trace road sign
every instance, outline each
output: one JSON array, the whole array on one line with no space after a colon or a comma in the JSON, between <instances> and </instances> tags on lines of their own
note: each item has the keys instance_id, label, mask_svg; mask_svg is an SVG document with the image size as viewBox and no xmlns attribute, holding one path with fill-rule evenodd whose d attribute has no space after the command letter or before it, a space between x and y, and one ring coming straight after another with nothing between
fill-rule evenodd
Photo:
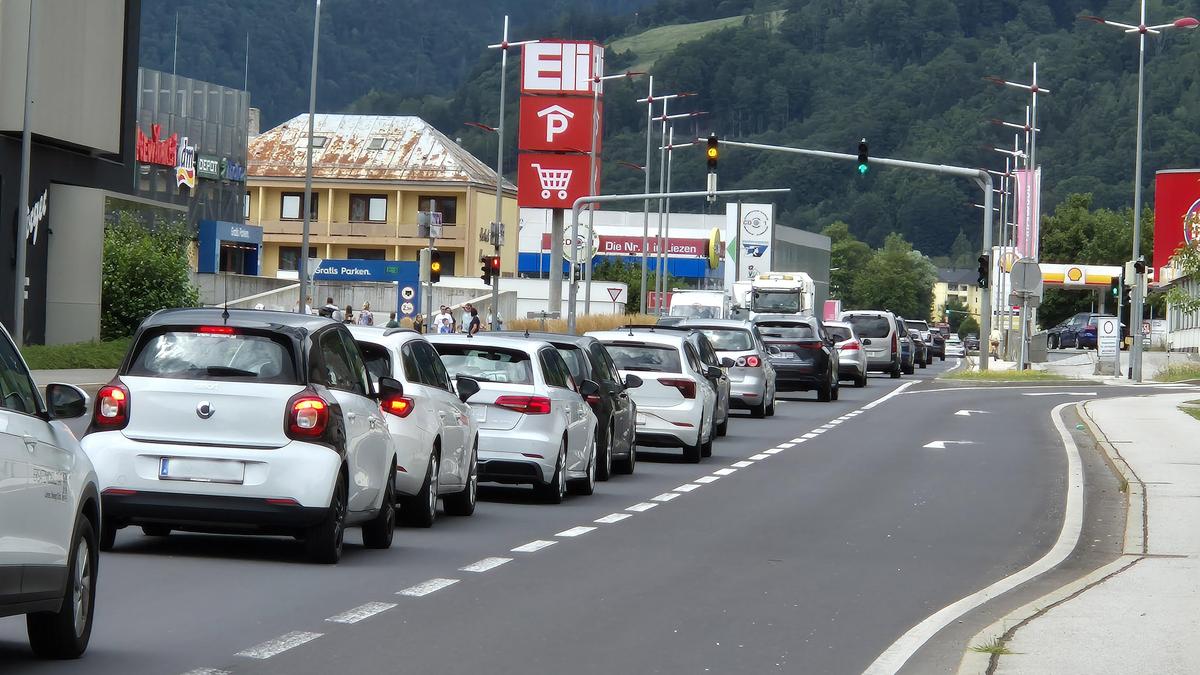
<instances>
[{"instance_id":1,"label":"road sign","mask_svg":"<svg viewBox=\"0 0 1200 675\"><path fill-rule=\"evenodd\" d=\"M400 309L402 314L406 316L410 316L414 314L415 310L415 306L412 302L406 301L401 304Z\"/></svg>"},{"instance_id":2,"label":"road sign","mask_svg":"<svg viewBox=\"0 0 1200 675\"><path fill-rule=\"evenodd\" d=\"M404 286L401 290L401 295L404 300L410 300L414 298L416 293L414 288L411 286Z\"/></svg>"},{"instance_id":3,"label":"road sign","mask_svg":"<svg viewBox=\"0 0 1200 675\"><path fill-rule=\"evenodd\" d=\"M607 290L610 297L613 302L619 302L621 298L625 291L625 289L621 287L608 287Z\"/></svg>"},{"instance_id":4,"label":"road sign","mask_svg":"<svg viewBox=\"0 0 1200 675\"><path fill-rule=\"evenodd\" d=\"M564 151L587 152L591 149L593 129L592 99L576 97L537 97L527 96L522 98L520 104L519 149L523 151ZM598 115L603 119L603 105L598 106ZM596 135L598 147L601 135Z\"/></svg>"},{"instance_id":5,"label":"road sign","mask_svg":"<svg viewBox=\"0 0 1200 675\"><path fill-rule=\"evenodd\" d=\"M603 76L604 46L590 42L540 41L524 46L522 54L521 89L523 93L581 95L592 95L593 77ZM602 87L601 83L596 83L596 87Z\"/></svg>"},{"instance_id":6,"label":"road sign","mask_svg":"<svg viewBox=\"0 0 1200 675\"><path fill-rule=\"evenodd\" d=\"M524 153L518 158L518 205L524 208L552 208L571 209L576 199L588 195L589 156L585 155L567 155Z\"/></svg>"},{"instance_id":7,"label":"road sign","mask_svg":"<svg viewBox=\"0 0 1200 675\"><path fill-rule=\"evenodd\" d=\"M425 238L441 238L442 234L443 216L442 212L430 211L417 211L418 237Z\"/></svg>"},{"instance_id":8,"label":"road sign","mask_svg":"<svg viewBox=\"0 0 1200 675\"><path fill-rule=\"evenodd\" d=\"M1120 323L1116 316L1103 316L1097 318L1097 330L1098 356L1102 361L1105 357L1112 358L1117 354L1120 331Z\"/></svg>"},{"instance_id":9,"label":"road sign","mask_svg":"<svg viewBox=\"0 0 1200 675\"><path fill-rule=\"evenodd\" d=\"M1023 258L1014 262L1010 274L1012 292L1016 294L1027 293L1040 293L1042 281L1042 272L1036 261L1031 258Z\"/></svg>"}]
</instances>

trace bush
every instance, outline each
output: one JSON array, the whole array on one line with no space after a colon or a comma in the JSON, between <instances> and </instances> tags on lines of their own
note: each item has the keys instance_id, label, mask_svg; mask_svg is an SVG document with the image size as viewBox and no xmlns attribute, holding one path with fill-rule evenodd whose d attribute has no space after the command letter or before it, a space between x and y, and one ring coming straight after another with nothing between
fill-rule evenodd
<instances>
[{"instance_id":1,"label":"bush","mask_svg":"<svg viewBox=\"0 0 1200 675\"><path fill-rule=\"evenodd\" d=\"M188 249L192 237L185 224L177 221L152 225L144 224L134 213L122 213L106 226L102 267L101 336L105 341L132 335L140 322L153 312L165 308L196 306L199 301L198 289L190 283Z\"/></svg>"},{"instance_id":2,"label":"bush","mask_svg":"<svg viewBox=\"0 0 1200 675\"><path fill-rule=\"evenodd\" d=\"M577 316L576 324L577 334L582 334L593 331L611 330L627 324L654 324L657 320L657 315L632 314L621 314L582 315ZM515 319L507 321L505 328L512 331L522 331L527 330L537 332L542 331L542 319ZM545 324L545 332L566 333L566 319L546 319Z\"/></svg>"},{"instance_id":3,"label":"bush","mask_svg":"<svg viewBox=\"0 0 1200 675\"><path fill-rule=\"evenodd\" d=\"M114 369L118 368L129 346L130 339L57 345L26 345L21 348L21 352L31 370L74 369Z\"/></svg>"}]
</instances>

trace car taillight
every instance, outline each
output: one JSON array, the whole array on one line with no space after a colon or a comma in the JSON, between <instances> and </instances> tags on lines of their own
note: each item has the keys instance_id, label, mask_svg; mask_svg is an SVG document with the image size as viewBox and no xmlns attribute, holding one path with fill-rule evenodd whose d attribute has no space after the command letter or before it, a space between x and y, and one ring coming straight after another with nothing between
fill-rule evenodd
<instances>
[{"instance_id":1,"label":"car taillight","mask_svg":"<svg viewBox=\"0 0 1200 675\"><path fill-rule=\"evenodd\" d=\"M308 439L320 437L324 434L329 422L329 404L322 398L311 391L302 391L291 398L287 405L287 430L289 437L299 439Z\"/></svg>"},{"instance_id":2,"label":"car taillight","mask_svg":"<svg viewBox=\"0 0 1200 675\"><path fill-rule=\"evenodd\" d=\"M736 366L741 367L758 367L762 364L759 356L751 355L747 357L739 357L736 362Z\"/></svg>"},{"instance_id":3,"label":"car taillight","mask_svg":"<svg viewBox=\"0 0 1200 675\"><path fill-rule=\"evenodd\" d=\"M797 348L814 350L820 350L823 345L819 342L805 342L801 343L798 343L795 345Z\"/></svg>"},{"instance_id":4,"label":"car taillight","mask_svg":"<svg viewBox=\"0 0 1200 675\"><path fill-rule=\"evenodd\" d=\"M381 407L383 411L401 418L406 418L412 411L414 407L414 402L412 398L404 396L398 396L386 400L382 402Z\"/></svg>"},{"instance_id":5,"label":"car taillight","mask_svg":"<svg viewBox=\"0 0 1200 675\"><path fill-rule=\"evenodd\" d=\"M106 430L114 430L123 428L128 424L129 418L130 396L128 389L124 386L119 384L110 384L103 387L98 391L94 411L93 422L96 427Z\"/></svg>"},{"instance_id":6,"label":"car taillight","mask_svg":"<svg viewBox=\"0 0 1200 675\"><path fill-rule=\"evenodd\" d=\"M233 335L237 333L235 328L228 326L201 326L196 329L196 332L203 334L228 335Z\"/></svg>"},{"instance_id":7,"label":"car taillight","mask_svg":"<svg viewBox=\"0 0 1200 675\"><path fill-rule=\"evenodd\" d=\"M856 340L849 340L839 345L839 349L845 351L856 351L860 349L860 343Z\"/></svg>"},{"instance_id":8,"label":"car taillight","mask_svg":"<svg viewBox=\"0 0 1200 675\"><path fill-rule=\"evenodd\" d=\"M676 388L685 399L694 399L696 395L696 384L694 380L683 378L659 378L658 382L664 386L672 387Z\"/></svg>"},{"instance_id":9,"label":"car taillight","mask_svg":"<svg viewBox=\"0 0 1200 675\"><path fill-rule=\"evenodd\" d=\"M1090 330L1094 331L1097 327L1097 323L1088 323L1085 328L1086 330Z\"/></svg>"},{"instance_id":10,"label":"car taillight","mask_svg":"<svg viewBox=\"0 0 1200 675\"><path fill-rule=\"evenodd\" d=\"M586 402L592 407L595 408L599 406L601 402L599 395L592 394L585 397Z\"/></svg>"},{"instance_id":11,"label":"car taillight","mask_svg":"<svg viewBox=\"0 0 1200 675\"><path fill-rule=\"evenodd\" d=\"M891 351L894 352L898 351L898 336L893 332L891 343Z\"/></svg>"},{"instance_id":12,"label":"car taillight","mask_svg":"<svg viewBox=\"0 0 1200 675\"><path fill-rule=\"evenodd\" d=\"M549 398L541 396L506 395L498 397L493 405L525 414L534 415L547 414L551 413L551 402Z\"/></svg>"}]
</instances>

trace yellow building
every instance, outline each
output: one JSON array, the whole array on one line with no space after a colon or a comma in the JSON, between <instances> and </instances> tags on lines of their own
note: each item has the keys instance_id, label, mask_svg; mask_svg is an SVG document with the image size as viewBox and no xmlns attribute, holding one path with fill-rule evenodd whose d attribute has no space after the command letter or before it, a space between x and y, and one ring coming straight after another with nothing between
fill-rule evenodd
<instances>
[{"instance_id":1,"label":"yellow building","mask_svg":"<svg viewBox=\"0 0 1200 675\"><path fill-rule=\"evenodd\" d=\"M938 280L933 287L932 316L941 321L949 321L945 310L947 302L959 301L978 322L980 318L979 314L981 298L981 290L977 284L977 274L975 270L961 269L938 269Z\"/></svg>"},{"instance_id":2,"label":"yellow building","mask_svg":"<svg viewBox=\"0 0 1200 675\"><path fill-rule=\"evenodd\" d=\"M313 193L309 257L331 259L417 260L419 251L429 240L417 237L417 210L441 211L444 235L434 243L440 252L444 275L479 276L481 255L491 255L494 247L480 240L495 217L495 171L418 117L321 114L314 119ZM246 222L263 227L262 276L295 277L299 269L308 135L308 115L301 115L250 139L248 147ZM506 240L501 257L502 276L516 275L518 214L515 186L504 182L503 212Z\"/></svg>"}]
</instances>

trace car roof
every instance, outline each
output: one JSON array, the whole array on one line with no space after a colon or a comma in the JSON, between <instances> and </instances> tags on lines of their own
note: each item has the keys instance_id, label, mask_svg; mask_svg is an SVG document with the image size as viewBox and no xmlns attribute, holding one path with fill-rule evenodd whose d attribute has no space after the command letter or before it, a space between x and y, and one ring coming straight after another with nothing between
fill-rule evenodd
<instances>
[{"instance_id":1,"label":"car roof","mask_svg":"<svg viewBox=\"0 0 1200 675\"><path fill-rule=\"evenodd\" d=\"M184 308L159 310L148 317L141 323L141 328L181 325L224 325L235 327L269 330L284 328L298 329L310 333L330 325L339 325L340 323L329 318L301 313L272 310L238 309L227 309L219 307L208 308Z\"/></svg>"},{"instance_id":2,"label":"car roof","mask_svg":"<svg viewBox=\"0 0 1200 675\"><path fill-rule=\"evenodd\" d=\"M363 340L379 344L399 345L412 340L425 338L422 334L411 329L399 328L386 328L381 326L347 325L352 335L356 340Z\"/></svg>"},{"instance_id":3,"label":"car roof","mask_svg":"<svg viewBox=\"0 0 1200 675\"><path fill-rule=\"evenodd\" d=\"M734 319L686 319L676 325L683 327L701 329L709 328L730 329L743 329L750 330L754 325L749 321Z\"/></svg>"},{"instance_id":4,"label":"car roof","mask_svg":"<svg viewBox=\"0 0 1200 675\"><path fill-rule=\"evenodd\" d=\"M853 325L847 322L839 321L825 321L824 324L827 327L836 327L849 328L853 329Z\"/></svg>"},{"instance_id":5,"label":"car roof","mask_svg":"<svg viewBox=\"0 0 1200 675\"><path fill-rule=\"evenodd\" d=\"M488 334L492 336L524 340L532 339L554 344L565 343L583 347L596 339L587 335L576 335L560 333L529 331L495 331Z\"/></svg>"},{"instance_id":6,"label":"car roof","mask_svg":"<svg viewBox=\"0 0 1200 675\"><path fill-rule=\"evenodd\" d=\"M660 332L654 332L646 330L615 330L611 331L601 331L591 332L584 334L602 342L615 341L625 342L638 341L650 344L658 344L678 347L686 342L688 334L681 331L664 330Z\"/></svg>"},{"instance_id":7,"label":"car roof","mask_svg":"<svg viewBox=\"0 0 1200 675\"><path fill-rule=\"evenodd\" d=\"M544 347L553 347L548 342L540 340L532 340L482 334L474 336L470 336L463 334L434 334L426 337L433 345L444 344L471 346L478 346L482 348L494 347L528 352L533 353Z\"/></svg>"},{"instance_id":8,"label":"car roof","mask_svg":"<svg viewBox=\"0 0 1200 675\"><path fill-rule=\"evenodd\" d=\"M812 326L814 322L819 322L816 316L801 316L790 314L760 314L755 317L752 322L756 325L767 322L774 323L792 323L808 325Z\"/></svg>"}]
</instances>

